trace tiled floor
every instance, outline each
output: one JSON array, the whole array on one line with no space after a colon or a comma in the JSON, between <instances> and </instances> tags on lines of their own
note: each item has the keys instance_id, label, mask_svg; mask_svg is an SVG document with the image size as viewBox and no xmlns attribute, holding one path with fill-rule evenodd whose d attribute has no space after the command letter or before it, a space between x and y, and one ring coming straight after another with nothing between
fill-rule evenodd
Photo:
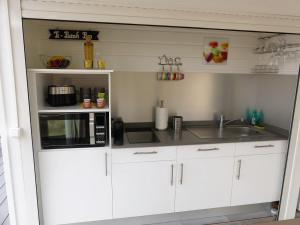
<instances>
[{"instance_id":1,"label":"tiled floor","mask_svg":"<svg viewBox=\"0 0 300 225\"><path fill-rule=\"evenodd\" d=\"M185 212L144 217L140 217L123 219L119 219L103 221L83 223L73 224L74 225L247 225L273 221L274 219L270 213L270 208L268 204L264 204L262 205L251 206L243 207L234 207L230 209L222 208L218 210L206 210Z\"/></svg>"},{"instance_id":2,"label":"tiled floor","mask_svg":"<svg viewBox=\"0 0 300 225\"><path fill-rule=\"evenodd\" d=\"M150 224L153 225L245 225L258 224L260 223L274 221L274 218L272 217L267 217L263 218L251 219L239 221L229 221L227 218L227 223L223 221L226 220L226 218L219 218L220 220L219 222L217 218L208 218L196 220L179 221L175 222L162 223L154 224Z\"/></svg>"},{"instance_id":3,"label":"tiled floor","mask_svg":"<svg viewBox=\"0 0 300 225\"><path fill-rule=\"evenodd\" d=\"M142 223L144 222L138 223L134 222L133 225L249 225L262 223L274 221L274 217L266 217L262 218L250 219L239 221L229 221L228 219L224 218L221 220L217 220L222 218L211 218L188 220L180 221L171 221L159 223ZM107 221L107 224L112 225L121 225L125 224L128 225L132 223L125 223L118 221ZM76 225L98 225L98 223L93 222L91 223L87 223L73 224ZM104 223L100 223L101 225Z\"/></svg>"}]
</instances>

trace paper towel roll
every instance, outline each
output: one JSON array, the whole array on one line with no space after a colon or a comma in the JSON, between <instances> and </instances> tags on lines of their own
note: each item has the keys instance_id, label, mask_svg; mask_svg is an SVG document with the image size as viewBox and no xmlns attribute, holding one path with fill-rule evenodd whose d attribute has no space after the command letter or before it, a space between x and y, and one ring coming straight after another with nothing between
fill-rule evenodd
<instances>
[{"instance_id":1,"label":"paper towel roll","mask_svg":"<svg viewBox=\"0 0 300 225\"><path fill-rule=\"evenodd\" d=\"M168 125L168 108L160 107L156 107L155 125L155 128L159 130L163 130L167 129Z\"/></svg>"}]
</instances>

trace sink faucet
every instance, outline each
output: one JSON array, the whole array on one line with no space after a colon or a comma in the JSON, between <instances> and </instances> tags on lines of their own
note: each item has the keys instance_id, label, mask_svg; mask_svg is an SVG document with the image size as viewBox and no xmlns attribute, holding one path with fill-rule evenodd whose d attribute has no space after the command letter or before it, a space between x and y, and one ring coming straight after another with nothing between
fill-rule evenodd
<instances>
[{"instance_id":1,"label":"sink faucet","mask_svg":"<svg viewBox=\"0 0 300 225\"><path fill-rule=\"evenodd\" d=\"M219 128L223 128L224 126L224 115L222 114L220 114L219 119Z\"/></svg>"},{"instance_id":2,"label":"sink faucet","mask_svg":"<svg viewBox=\"0 0 300 225\"><path fill-rule=\"evenodd\" d=\"M244 118L242 117L238 119L229 120L225 122L224 121L225 118L223 114L220 114L219 117L219 128L222 128L226 125L230 123L235 121L239 121L244 122Z\"/></svg>"}]
</instances>

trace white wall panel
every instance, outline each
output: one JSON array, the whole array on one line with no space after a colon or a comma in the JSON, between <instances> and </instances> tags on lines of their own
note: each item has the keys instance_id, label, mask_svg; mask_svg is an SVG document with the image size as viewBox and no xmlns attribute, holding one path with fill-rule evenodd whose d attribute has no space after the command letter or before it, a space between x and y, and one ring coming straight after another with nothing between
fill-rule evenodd
<instances>
[{"instance_id":1,"label":"white wall panel","mask_svg":"<svg viewBox=\"0 0 300 225\"><path fill-rule=\"evenodd\" d=\"M212 120L214 112L222 112L226 113L230 111L231 97L228 92L230 89L230 80L223 76L212 74L200 74L188 73L185 80L172 82L166 81L157 81L154 73L125 73L114 73L112 76L112 108L113 116L122 116L126 122L150 122L154 120L154 108L161 99L165 101L165 105L168 107L170 115L182 115L185 120Z\"/></svg>"},{"instance_id":2,"label":"white wall panel","mask_svg":"<svg viewBox=\"0 0 300 225\"><path fill-rule=\"evenodd\" d=\"M257 83L257 107L263 110L266 116L266 122L276 126L281 127L286 129L290 129L294 104L295 97L296 93L297 80L297 76L275 76L269 75L264 77L264 79L260 79Z\"/></svg>"}]
</instances>

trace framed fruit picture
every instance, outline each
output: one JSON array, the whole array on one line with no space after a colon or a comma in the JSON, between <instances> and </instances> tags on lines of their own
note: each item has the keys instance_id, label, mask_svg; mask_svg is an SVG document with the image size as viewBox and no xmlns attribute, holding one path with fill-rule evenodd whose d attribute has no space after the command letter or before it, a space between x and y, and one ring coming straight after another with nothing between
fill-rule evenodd
<instances>
[{"instance_id":1,"label":"framed fruit picture","mask_svg":"<svg viewBox=\"0 0 300 225\"><path fill-rule=\"evenodd\" d=\"M203 54L204 60L203 60L205 64L226 64L227 62L228 57L229 41L227 38L205 38L204 41L204 47Z\"/></svg>"}]
</instances>

